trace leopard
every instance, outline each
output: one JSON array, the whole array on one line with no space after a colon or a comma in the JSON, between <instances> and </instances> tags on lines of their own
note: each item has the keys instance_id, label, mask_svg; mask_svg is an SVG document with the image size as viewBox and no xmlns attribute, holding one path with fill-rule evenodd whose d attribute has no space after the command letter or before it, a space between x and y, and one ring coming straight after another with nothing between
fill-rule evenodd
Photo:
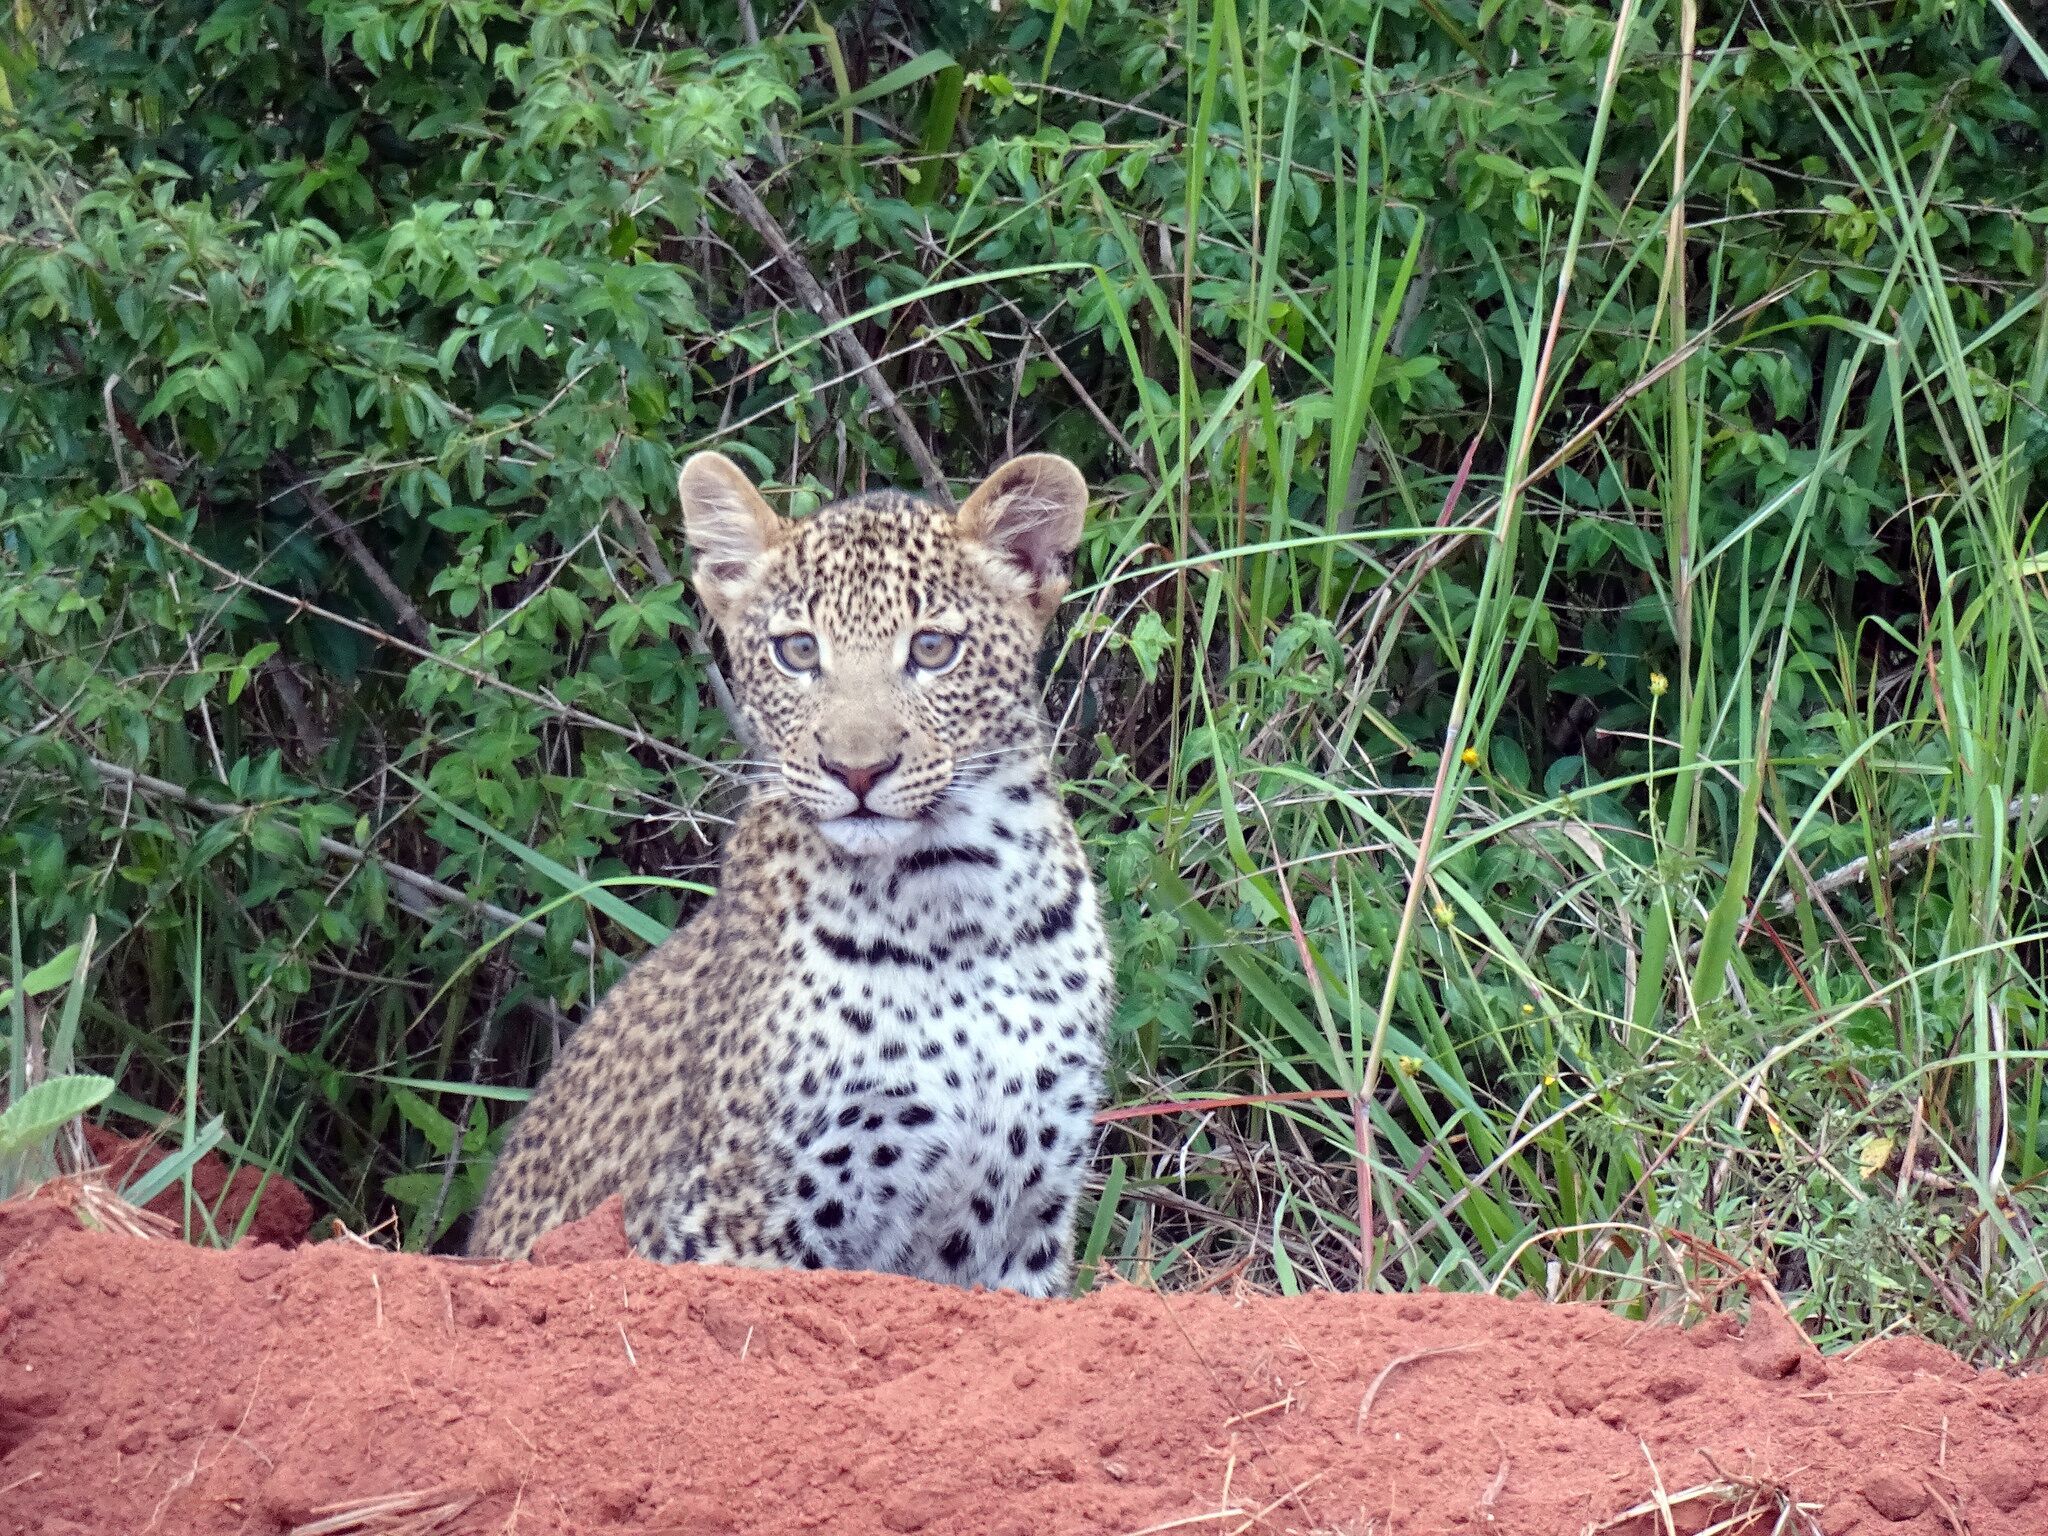
<instances>
[{"instance_id":1,"label":"leopard","mask_svg":"<svg viewBox=\"0 0 2048 1536\"><path fill-rule=\"evenodd\" d=\"M996 467L954 511L898 490L867 491L798 518L779 514L732 458L706 450L685 461L676 480L694 587L719 642L753 783L725 841L714 897L624 974L568 1039L506 1134L466 1241L469 1255L521 1259L540 1235L621 1194L631 1248L658 1262L871 1271L1044 1298L1071 1290L1076 1220L1102 1092L1115 982L1098 889L1056 777L1038 670L1048 625L1069 587L1090 493L1080 470L1058 454L1028 452Z\"/></svg>"}]
</instances>

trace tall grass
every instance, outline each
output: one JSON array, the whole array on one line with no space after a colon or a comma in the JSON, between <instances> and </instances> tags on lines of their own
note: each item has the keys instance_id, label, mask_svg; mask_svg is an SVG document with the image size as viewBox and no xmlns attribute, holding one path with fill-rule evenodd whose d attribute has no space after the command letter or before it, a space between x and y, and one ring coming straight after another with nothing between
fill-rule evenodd
<instances>
[{"instance_id":1,"label":"tall grass","mask_svg":"<svg viewBox=\"0 0 2048 1536\"><path fill-rule=\"evenodd\" d=\"M1336 185L1336 265L1311 273L1283 263L1292 141L1305 99L1300 57L1279 100L1236 126L1273 181L1249 276L1242 366L1255 385L1145 419L1146 440L1177 446L1180 525L1214 532L1214 554L1185 575L1190 708L1177 710L1155 817L1165 836L1150 895L1184 921L1214 999L1202 1033L1177 1053L1136 1041L1121 1147L1089 1256L1166 1284L1225 1273L1276 1285L1522 1287L1679 1316L1750 1267L1776 1278L1822 1337L1837 1341L1908 1323L2000 1353L2025 1347L2043 1275L2039 1243L2040 924L2028 847L2043 822L2041 596L2022 463L1998 424L2038 407L2041 374L1987 382L1969 359L1996 331L2043 324L2038 289L1970 334L1927 233L1926 202L1948 145L1902 146L1888 132L1853 48L1800 74L1798 105L1821 122L1878 225L1864 264L1882 280L1853 322L1832 318L1806 469L1718 539L1701 520L1703 460L1719 429L1701 361L1803 324L1735 304L1714 236L1687 227L1688 183L1713 137L1694 122L1729 67L1730 43L1696 56L1690 3L1644 27L1619 7L1575 202L1530 263L1496 269L1520 367L1497 396L1507 427L1496 467L1414 475L1382 441L1370 445L1384 489L1362 498L1355 466L1425 233L1415 212L1374 194L1379 118L1366 87ZM1642 475L1631 515L1662 538L1648 594L1675 648L1640 659L1651 704L1629 772L1534 787L1515 737L1558 575L1559 539L1531 536L1557 473ZM1914 486L1908 544L1928 625L1911 637L1876 614L1845 628L1832 655L1809 650L1817 509L1866 494L1903 465ZM1677 32L1684 75L1636 207L1597 261L1583 253L1615 78ZM1560 423L1582 346L1642 270L1660 274L1648 347L1593 419ZM1318 710L1247 667L1299 613L1338 617L1342 642ZM1394 647L1416 635L1455 681L1447 711L1418 736L1391 725L1374 700ZM1211 32L1189 129L1188 225L1196 225L1217 80L1246 74L1226 5ZM1897 423L1909 410L1931 423L1947 451L1930 462L1906 449ZM1260 322L1276 300L1304 313L1308 345L1288 349ZM1319 523L1283 516L1305 469L1324 481ZM1367 737L1399 747L1425 776L1387 784ZM1329 421L1317 462L1304 463L1300 419L1310 401ZM1262 365L1288 351L1307 393L1284 397ZM1272 522L1247 527L1243 487L1265 475ZM1470 586L1435 579L1450 559L1478 564ZM1567 306L1573 284L1603 284L1590 313ZM1914 659L1894 676L1882 640Z\"/></svg>"}]
</instances>

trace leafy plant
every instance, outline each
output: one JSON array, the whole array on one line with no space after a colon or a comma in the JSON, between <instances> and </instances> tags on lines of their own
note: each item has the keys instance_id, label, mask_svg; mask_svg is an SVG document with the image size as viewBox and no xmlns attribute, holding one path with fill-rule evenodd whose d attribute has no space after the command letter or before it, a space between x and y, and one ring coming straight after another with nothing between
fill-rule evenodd
<instances>
[{"instance_id":1,"label":"leafy plant","mask_svg":"<svg viewBox=\"0 0 2048 1536\"><path fill-rule=\"evenodd\" d=\"M0 1199L56 1173L57 1135L107 1099L117 1086L108 1076L71 1070L85 988L82 973L90 964L94 928L89 924L84 938L33 969L23 970L19 930L13 932L10 986L0 990L0 1005L9 1011L8 1101L0 1113ZM45 1033L36 1028L30 1012L35 1000L61 989L66 989L63 1009Z\"/></svg>"}]
</instances>

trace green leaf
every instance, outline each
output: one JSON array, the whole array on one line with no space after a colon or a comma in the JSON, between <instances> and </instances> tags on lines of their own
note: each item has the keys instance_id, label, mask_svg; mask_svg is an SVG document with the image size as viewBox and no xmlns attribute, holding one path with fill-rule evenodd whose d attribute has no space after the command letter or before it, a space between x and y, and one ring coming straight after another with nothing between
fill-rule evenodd
<instances>
[{"instance_id":1,"label":"green leaf","mask_svg":"<svg viewBox=\"0 0 2048 1536\"><path fill-rule=\"evenodd\" d=\"M444 1156L453 1150L457 1141L457 1130L453 1122L429 1105L415 1093L400 1088L393 1096L394 1103L405 1120L421 1132L435 1152Z\"/></svg>"},{"instance_id":2,"label":"green leaf","mask_svg":"<svg viewBox=\"0 0 2048 1536\"><path fill-rule=\"evenodd\" d=\"M1081 1295L1093 1288L1100 1265L1107 1248L1118 1206L1128 1175L1126 1161L1122 1155L1112 1155L1102 1194L1097 1200L1089 1231L1081 1247L1073 1287L1073 1294Z\"/></svg>"},{"instance_id":3,"label":"green leaf","mask_svg":"<svg viewBox=\"0 0 2048 1536\"><path fill-rule=\"evenodd\" d=\"M26 996L41 996L70 981L76 972L82 949L81 944L75 943L68 946L49 961L29 971L23 979L22 990Z\"/></svg>"},{"instance_id":4,"label":"green leaf","mask_svg":"<svg viewBox=\"0 0 2048 1536\"><path fill-rule=\"evenodd\" d=\"M821 119L844 113L850 109L897 94L933 75L956 66L952 56L941 50L934 49L921 54L851 93L842 95L802 117L798 125L806 126Z\"/></svg>"},{"instance_id":5,"label":"green leaf","mask_svg":"<svg viewBox=\"0 0 2048 1536\"><path fill-rule=\"evenodd\" d=\"M446 1080L397 1076L379 1073L365 1074L368 1080L419 1091L472 1096L478 1099L508 1103L523 1104L533 1096L533 1089L465 1083Z\"/></svg>"},{"instance_id":6,"label":"green leaf","mask_svg":"<svg viewBox=\"0 0 2048 1536\"><path fill-rule=\"evenodd\" d=\"M200 1160L224 1140L225 1120L218 1114L196 1130L191 1142L163 1159L134 1180L119 1192L124 1200L139 1206L146 1205L171 1185L183 1179Z\"/></svg>"},{"instance_id":7,"label":"green leaf","mask_svg":"<svg viewBox=\"0 0 2048 1536\"><path fill-rule=\"evenodd\" d=\"M1157 681L1160 660L1174 643L1174 636L1156 612L1147 607L1139 616L1126 642L1147 684Z\"/></svg>"},{"instance_id":8,"label":"green leaf","mask_svg":"<svg viewBox=\"0 0 2048 1536\"><path fill-rule=\"evenodd\" d=\"M72 1120L102 1103L116 1086L112 1079L92 1074L77 1074L51 1078L32 1085L0 1115L0 1155L11 1155L35 1145Z\"/></svg>"}]
</instances>

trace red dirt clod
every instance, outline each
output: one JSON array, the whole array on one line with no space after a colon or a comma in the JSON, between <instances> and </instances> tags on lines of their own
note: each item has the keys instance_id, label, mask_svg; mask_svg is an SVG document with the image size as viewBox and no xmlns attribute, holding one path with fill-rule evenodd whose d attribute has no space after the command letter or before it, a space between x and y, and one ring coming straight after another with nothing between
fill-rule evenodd
<instances>
[{"instance_id":1,"label":"red dirt clod","mask_svg":"<svg viewBox=\"0 0 2048 1536\"><path fill-rule=\"evenodd\" d=\"M1740 1356L1742 1370L1759 1380L1769 1382L1792 1377L1814 1352L1812 1345L1788 1316L1759 1297L1753 1305L1750 1323L1744 1333Z\"/></svg>"},{"instance_id":2,"label":"red dirt clod","mask_svg":"<svg viewBox=\"0 0 2048 1536\"><path fill-rule=\"evenodd\" d=\"M37 1432L43 1422L59 1413L65 1404L65 1394L53 1383L30 1378L11 1380L0 1388L0 1459L4 1457Z\"/></svg>"},{"instance_id":3,"label":"red dirt clod","mask_svg":"<svg viewBox=\"0 0 2048 1536\"><path fill-rule=\"evenodd\" d=\"M2038 1483L2038 1471L2030 1460L2016 1461L1988 1465L1979 1475L1976 1481L1977 1490L1998 1509L2005 1512L2016 1510L2033 1495Z\"/></svg>"},{"instance_id":4,"label":"red dirt clod","mask_svg":"<svg viewBox=\"0 0 2048 1536\"><path fill-rule=\"evenodd\" d=\"M581 1219L553 1229L535 1241L530 1262L540 1265L557 1266L578 1263L622 1260L634 1255L624 1227L623 1198L614 1194Z\"/></svg>"},{"instance_id":5,"label":"red dirt clod","mask_svg":"<svg viewBox=\"0 0 2048 1536\"><path fill-rule=\"evenodd\" d=\"M45 1196L31 1195L0 1205L0 1213L4 1213L5 1219L0 1221L0 1265L4 1265L18 1250L35 1248L57 1235L77 1230L78 1223L71 1210L59 1200ZM19 1306L10 1307L10 1315L21 1315Z\"/></svg>"},{"instance_id":6,"label":"red dirt clod","mask_svg":"<svg viewBox=\"0 0 2048 1536\"><path fill-rule=\"evenodd\" d=\"M209 1152L199 1159L191 1171L194 1196L206 1206L223 1237L234 1232L253 1199L258 1207L245 1235L253 1243L292 1246L304 1241L313 1219L312 1204L295 1184L274 1175L266 1179L262 1170L245 1165L229 1176L227 1164L218 1154ZM173 1150L148 1138L126 1139L106 1127L87 1123L83 1128L89 1155L108 1169L107 1180L114 1188L153 1167ZM175 1184L148 1203L146 1210L170 1220L181 1221L184 1209L182 1184Z\"/></svg>"},{"instance_id":7,"label":"red dirt clod","mask_svg":"<svg viewBox=\"0 0 2048 1536\"><path fill-rule=\"evenodd\" d=\"M1909 1378L1917 1375L1937 1379L1969 1379L1969 1370L1957 1358L1925 1339L1909 1336L1885 1338L1874 1342L1857 1352L1859 1362L1879 1367L1899 1377Z\"/></svg>"},{"instance_id":8,"label":"red dirt clod","mask_svg":"<svg viewBox=\"0 0 2048 1536\"><path fill-rule=\"evenodd\" d=\"M1700 1382L1696 1375L1683 1372L1673 1372L1653 1378L1645 1387L1646 1395L1660 1404L1670 1404L1698 1389Z\"/></svg>"},{"instance_id":9,"label":"red dirt clod","mask_svg":"<svg viewBox=\"0 0 2048 1536\"><path fill-rule=\"evenodd\" d=\"M1558 1395L1562 1406L1572 1415L1583 1415L1593 1412L1604 1402L1606 1394L1600 1386L1582 1378L1569 1378L1558 1383Z\"/></svg>"},{"instance_id":10,"label":"red dirt clod","mask_svg":"<svg viewBox=\"0 0 2048 1536\"><path fill-rule=\"evenodd\" d=\"M1463 1296L1164 1297L1124 1284L1073 1302L966 1293L891 1276L657 1266L624 1255L598 1221L567 1264L474 1265L321 1242L267 1255L52 1228L33 1200L0 1209L0 1291L13 1320L0 1334L0 1536L151 1530L188 1536L271 1536L306 1523L449 1532L858 1536L1113 1536L1143 1530L1350 1530L1550 1536L1598 1527L1666 1491L1721 1482L1724 1468L1818 1508L1824 1531L1945 1533L1952 1512L1974 1536L2036 1536L2048 1523L2035 1430L2048 1387L1974 1372L1928 1345L1902 1373L1895 1358L1834 1357L1824 1387L1808 1387L1791 1339L1698 1337L1596 1311ZM1681 1531L1743 1507L1700 1496L1673 1511ZM1657 1516L1611 1530L1664 1534Z\"/></svg>"},{"instance_id":11,"label":"red dirt clod","mask_svg":"<svg viewBox=\"0 0 2048 1536\"><path fill-rule=\"evenodd\" d=\"M1864 1499L1874 1511L1888 1521L1901 1522L1912 1519L1924 1512L1932 1501L1929 1492L1920 1480L1901 1468L1885 1465L1872 1473L1864 1482L1861 1490Z\"/></svg>"}]
</instances>

